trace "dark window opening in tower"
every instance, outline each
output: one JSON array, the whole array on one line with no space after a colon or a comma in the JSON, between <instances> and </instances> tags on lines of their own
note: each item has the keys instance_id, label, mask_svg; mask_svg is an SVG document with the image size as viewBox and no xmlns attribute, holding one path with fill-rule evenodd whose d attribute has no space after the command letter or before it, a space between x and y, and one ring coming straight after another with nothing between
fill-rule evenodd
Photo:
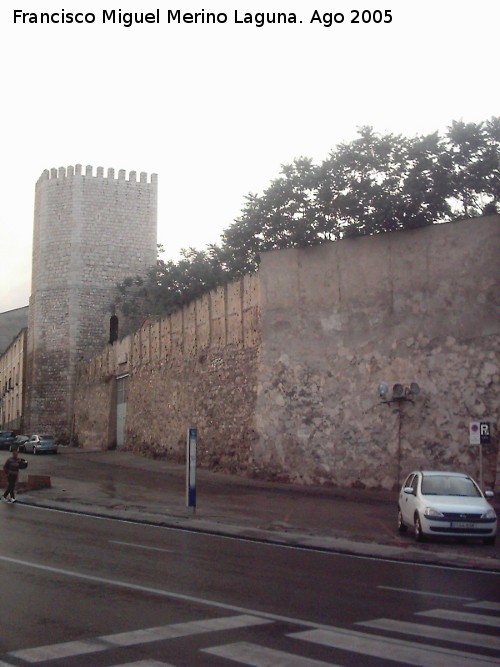
<instances>
[{"instance_id":1,"label":"dark window opening in tower","mask_svg":"<svg viewBox=\"0 0 500 667\"><path fill-rule=\"evenodd\" d=\"M110 319L110 327L109 344L112 344L111 345L118 340L118 318L116 315L112 315Z\"/></svg>"}]
</instances>

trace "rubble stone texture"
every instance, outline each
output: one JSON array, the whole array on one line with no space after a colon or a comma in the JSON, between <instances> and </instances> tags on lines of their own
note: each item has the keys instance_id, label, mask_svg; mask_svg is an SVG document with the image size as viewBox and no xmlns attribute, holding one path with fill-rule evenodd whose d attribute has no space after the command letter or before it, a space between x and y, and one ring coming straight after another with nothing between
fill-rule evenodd
<instances>
[{"instance_id":1,"label":"rubble stone texture","mask_svg":"<svg viewBox=\"0 0 500 667\"><path fill-rule=\"evenodd\" d=\"M67 438L71 430L77 364L91 357L104 346L109 336L110 307L116 285L127 276L143 275L156 262L157 226L157 177L153 175L148 183L147 174L131 172L127 180L125 170L119 170L117 179L113 169L109 169L105 177L101 166L94 172L90 165L83 171L81 165L44 171L36 185L33 242L32 287L29 310L27 367L27 398L25 428L29 432L48 431Z\"/></svg>"},{"instance_id":2,"label":"rubble stone texture","mask_svg":"<svg viewBox=\"0 0 500 667\"><path fill-rule=\"evenodd\" d=\"M257 407L257 439L255 457L266 471L298 482L397 488L411 468L457 468L479 475L478 447L469 446L469 421L490 420L497 431L499 376L499 215L409 231L346 240L309 249L264 254L260 270L262 344ZM417 383L422 391L408 400L383 402L376 391L382 381L388 385ZM498 443L497 434L493 445L484 448L485 481L494 482Z\"/></svg>"},{"instance_id":3,"label":"rubble stone texture","mask_svg":"<svg viewBox=\"0 0 500 667\"><path fill-rule=\"evenodd\" d=\"M156 456L184 460L187 427L198 427L198 462L205 467L269 479L300 483L394 489L414 467L464 470L479 478L479 447L469 445L469 422L476 420L491 422L492 444L483 446L483 477L485 485L493 485L497 476L499 368L499 215L370 237L348 239L311 248L264 252L258 273L213 292L161 321L147 324L139 332L108 348L82 367L75 402L75 429L81 446L106 448L116 443L116 375L129 375L124 447ZM418 384L421 391L402 400L382 400L377 391L379 384Z\"/></svg>"}]
</instances>

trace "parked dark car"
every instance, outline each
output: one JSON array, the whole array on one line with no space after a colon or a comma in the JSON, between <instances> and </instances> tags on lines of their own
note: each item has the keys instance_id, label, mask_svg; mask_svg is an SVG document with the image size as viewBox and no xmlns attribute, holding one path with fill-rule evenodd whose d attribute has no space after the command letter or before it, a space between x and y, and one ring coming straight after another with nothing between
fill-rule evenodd
<instances>
[{"instance_id":1,"label":"parked dark car","mask_svg":"<svg viewBox=\"0 0 500 667\"><path fill-rule=\"evenodd\" d=\"M14 440L10 447L10 451L13 451L15 449L20 452L25 452L26 450L26 444L29 440L29 436L25 435L17 435Z\"/></svg>"},{"instance_id":2,"label":"parked dark car","mask_svg":"<svg viewBox=\"0 0 500 667\"><path fill-rule=\"evenodd\" d=\"M15 435L14 431L10 431L6 430L7 431L0 431L0 450L9 450L15 439Z\"/></svg>"}]
</instances>

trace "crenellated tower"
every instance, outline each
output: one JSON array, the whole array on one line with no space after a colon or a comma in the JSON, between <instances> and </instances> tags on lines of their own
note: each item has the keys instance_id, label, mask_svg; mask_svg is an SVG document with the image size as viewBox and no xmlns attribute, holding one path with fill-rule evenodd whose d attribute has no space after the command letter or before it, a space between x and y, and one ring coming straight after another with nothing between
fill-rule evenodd
<instances>
[{"instance_id":1,"label":"crenellated tower","mask_svg":"<svg viewBox=\"0 0 500 667\"><path fill-rule=\"evenodd\" d=\"M34 219L32 273L32 287L29 307L27 397L26 424L28 432L46 431L67 436L71 431L71 419L77 363L89 358L109 340L110 307L116 285L127 276L143 275L155 264L157 247L157 176L152 174L149 181L146 173L130 172L127 180L125 170L119 170L117 179L113 169L108 169L106 177L101 166L95 172L91 166L77 166L43 171L36 185Z\"/></svg>"}]
</instances>

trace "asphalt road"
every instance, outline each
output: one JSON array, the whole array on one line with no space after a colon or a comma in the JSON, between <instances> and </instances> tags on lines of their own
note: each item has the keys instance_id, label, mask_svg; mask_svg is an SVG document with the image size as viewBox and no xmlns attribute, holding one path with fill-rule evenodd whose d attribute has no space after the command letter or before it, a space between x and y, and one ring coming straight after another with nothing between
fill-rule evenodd
<instances>
[{"instance_id":1,"label":"asphalt road","mask_svg":"<svg viewBox=\"0 0 500 667\"><path fill-rule=\"evenodd\" d=\"M412 665L435 667L483 667L500 664L498 574L371 559L251 542L172 529L81 516L21 505L0 505L1 548L0 553L1 604L0 666L38 664L44 667L120 666L165 667L252 665L262 667L285 665L292 667Z\"/></svg>"},{"instance_id":2,"label":"asphalt road","mask_svg":"<svg viewBox=\"0 0 500 667\"><path fill-rule=\"evenodd\" d=\"M18 494L22 503L130 519L142 522L155 523L268 541L318 547L335 551L387 557L392 554L393 559L473 566L480 569L500 571L500 541L494 546L483 545L480 540L437 539L423 544L416 544L411 531L402 536L396 529L397 509L397 494L389 491L308 487L258 481L201 469L197 471L197 513L187 510L185 501L186 467L166 460L152 460L123 451L90 451L62 447L58 456L27 456L29 467L22 475L50 475L52 487Z\"/></svg>"}]
</instances>

